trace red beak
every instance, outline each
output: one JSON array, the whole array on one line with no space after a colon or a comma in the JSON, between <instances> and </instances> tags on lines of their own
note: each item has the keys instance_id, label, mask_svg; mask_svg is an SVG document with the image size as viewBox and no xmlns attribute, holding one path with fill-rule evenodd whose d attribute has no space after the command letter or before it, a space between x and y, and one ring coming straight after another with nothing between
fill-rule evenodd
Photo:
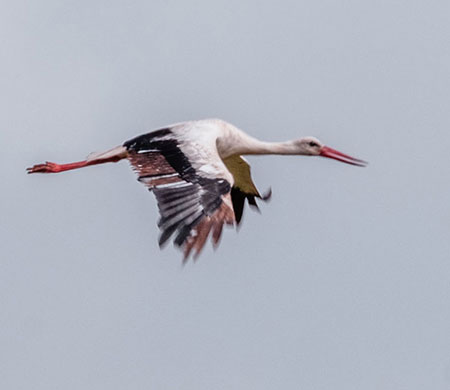
<instances>
[{"instance_id":1,"label":"red beak","mask_svg":"<svg viewBox=\"0 0 450 390\"><path fill-rule=\"evenodd\" d=\"M326 146L322 146L320 153L320 156L334 159L345 163L362 167L364 167L368 164L367 162L350 156L340 152L336 150Z\"/></svg>"}]
</instances>

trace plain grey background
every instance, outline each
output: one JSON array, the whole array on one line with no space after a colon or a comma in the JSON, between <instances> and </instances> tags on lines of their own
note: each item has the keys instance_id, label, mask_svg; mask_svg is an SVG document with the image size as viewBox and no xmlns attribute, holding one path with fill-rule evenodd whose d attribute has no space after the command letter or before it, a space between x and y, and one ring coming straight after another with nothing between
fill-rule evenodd
<instances>
[{"instance_id":1,"label":"plain grey background","mask_svg":"<svg viewBox=\"0 0 450 390\"><path fill-rule=\"evenodd\" d=\"M1 51L0 69L2 190L0 194L0 388L9 389L450 389L450 209L449 202L450 2L430 0L340 1L55 1L2 1L0 13ZM240 232L226 231L216 254L209 245L198 262L181 267L181 254L170 246L161 252L157 245L157 208L153 197L137 182L126 162L48 176L26 176L25 167L44 161L68 162L83 159L89 152L111 148L134 136L173 122L212 117L224 118L253 135L266 140L283 140L314 134L326 144L371 162L365 170L316 157L251 157L254 178L261 190L273 186L272 202L262 206L262 215L247 212Z\"/></svg>"}]
</instances>

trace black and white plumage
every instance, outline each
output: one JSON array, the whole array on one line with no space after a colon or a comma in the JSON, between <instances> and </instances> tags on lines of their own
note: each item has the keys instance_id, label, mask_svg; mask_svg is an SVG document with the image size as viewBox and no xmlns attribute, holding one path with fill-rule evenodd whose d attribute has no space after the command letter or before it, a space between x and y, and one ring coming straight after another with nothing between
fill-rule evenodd
<instances>
[{"instance_id":1,"label":"black and white plumage","mask_svg":"<svg viewBox=\"0 0 450 390\"><path fill-rule=\"evenodd\" d=\"M62 165L48 162L28 168L28 173L52 173L110 162L115 162L127 158L138 175L138 180L156 195L160 216L158 224L161 231L159 243L162 247L173 235L175 245L183 248L185 261L193 250L197 257L211 233L214 246L218 244L224 225L240 224L245 202L257 209L256 197L265 200L270 198L271 192L261 196L251 178L250 165L241 155L252 154L319 155L336 159L354 165L365 166L364 162L322 145L316 138L308 137L299 140L277 143L263 142L249 136L234 126L221 120L212 119L179 123L134 138L117 147L106 152L92 154L84 161Z\"/></svg>"},{"instance_id":2,"label":"black and white plumage","mask_svg":"<svg viewBox=\"0 0 450 390\"><path fill-rule=\"evenodd\" d=\"M199 254L208 234L212 229L213 242L217 244L221 235L223 224L233 224L232 207L229 203L229 194L231 187L230 178L226 173L226 168L222 167L219 156L216 161L209 164L209 168L215 175L202 174L201 169L195 170L190 161L182 149L182 143L175 137L171 129L167 128L137 137L124 143L129 160L139 176L138 180L147 186L156 196L161 217L158 223L161 233L158 244L163 245L175 233L174 243L178 246L185 246L185 259L189 256L190 251L195 248ZM205 151L208 158L203 160L203 166L207 165L215 156L209 154ZM201 162L197 159L197 165Z\"/></svg>"}]
</instances>

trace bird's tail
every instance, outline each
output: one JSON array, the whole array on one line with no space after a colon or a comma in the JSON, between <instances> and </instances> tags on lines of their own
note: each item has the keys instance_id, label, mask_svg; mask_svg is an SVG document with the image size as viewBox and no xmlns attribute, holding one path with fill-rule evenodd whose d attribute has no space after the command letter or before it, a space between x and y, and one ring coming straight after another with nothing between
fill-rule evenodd
<instances>
[{"instance_id":1,"label":"bird's tail","mask_svg":"<svg viewBox=\"0 0 450 390\"><path fill-rule=\"evenodd\" d=\"M51 162L46 162L42 164L37 164L32 167L26 169L28 174L37 173L55 173L85 167L87 166L101 164L111 162L117 162L127 157L127 149L123 146L119 146L104 152L91 153L86 159L82 161L64 164L59 164Z\"/></svg>"}]
</instances>

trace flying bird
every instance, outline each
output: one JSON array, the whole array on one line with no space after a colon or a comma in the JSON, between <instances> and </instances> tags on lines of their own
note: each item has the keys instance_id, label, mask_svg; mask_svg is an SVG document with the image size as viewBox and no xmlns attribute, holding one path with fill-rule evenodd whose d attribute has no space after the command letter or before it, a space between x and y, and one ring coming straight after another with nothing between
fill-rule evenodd
<instances>
[{"instance_id":1,"label":"flying bird","mask_svg":"<svg viewBox=\"0 0 450 390\"><path fill-rule=\"evenodd\" d=\"M185 262L193 252L195 258L199 255L210 233L214 247L218 245L224 225L240 225L245 202L257 209L256 198L265 201L271 197L271 191L261 195L253 182L249 163L241 156L246 155L294 155L326 157L357 166L365 166L367 162L352 157L322 144L317 138L310 137L284 142L264 142L250 136L231 124L219 119L207 119L178 123L144 134L127 141L122 145L101 153L92 153L83 161L65 164L46 162L27 169L27 173L56 173L89 166L128 159L132 167L138 175L138 181L144 184L156 197L160 214L158 225L161 231L158 245L163 246L173 235L175 245L183 249Z\"/></svg>"}]
</instances>

